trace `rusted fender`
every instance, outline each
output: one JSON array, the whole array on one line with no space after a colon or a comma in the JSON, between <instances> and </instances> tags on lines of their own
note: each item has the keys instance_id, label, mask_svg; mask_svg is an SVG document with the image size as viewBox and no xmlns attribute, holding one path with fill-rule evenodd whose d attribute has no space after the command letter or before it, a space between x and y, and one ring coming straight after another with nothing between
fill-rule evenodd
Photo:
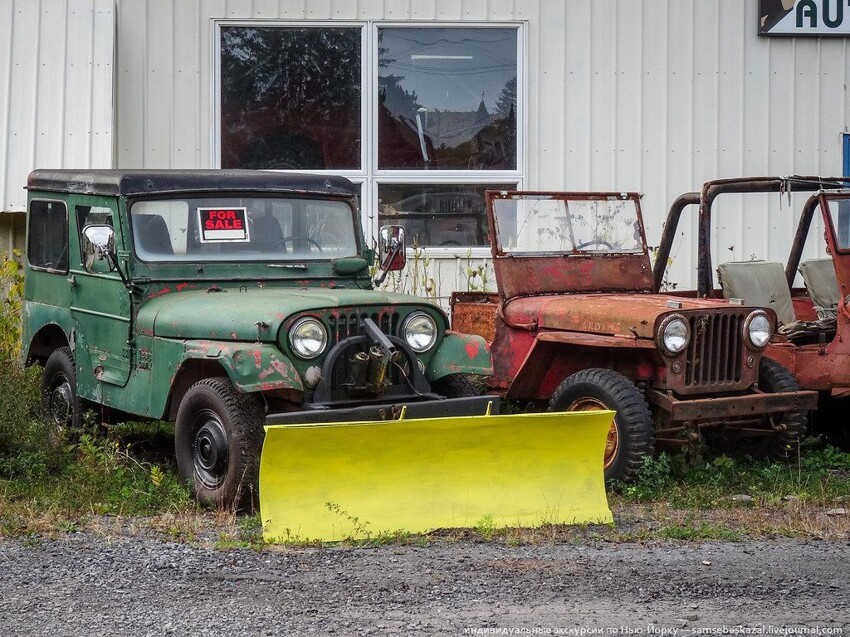
<instances>
[{"instance_id":1,"label":"rusted fender","mask_svg":"<svg viewBox=\"0 0 850 637\"><path fill-rule=\"evenodd\" d=\"M460 334L448 331L431 358L426 375L429 381L433 381L451 374L460 373L487 376L493 376L493 368L489 345L481 336L465 334Z\"/></svg>"},{"instance_id":2,"label":"rusted fender","mask_svg":"<svg viewBox=\"0 0 850 637\"><path fill-rule=\"evenodd\" d=\"M579 345L589 347L623 348L658 349L654 340L619 336L602 335L574 332L545 332L538 335L537 341Z\"/></svg>"},{"instance_id":3,"label":"rusted fender","mask_svg":"<svg viewBox=\"0 0 850 637\"><path fill-rule=\"evenodd\" d=\"M239 343L205 340L190 340L185 342L185 359L195 359L214 360L221 364L227 372L231 381L238 390L245 392L266 391L280 389L293 389L299 391L305 391L297 370L289 360L276 346L270 344L250 343Z\"/></svg>"}]
</instances>

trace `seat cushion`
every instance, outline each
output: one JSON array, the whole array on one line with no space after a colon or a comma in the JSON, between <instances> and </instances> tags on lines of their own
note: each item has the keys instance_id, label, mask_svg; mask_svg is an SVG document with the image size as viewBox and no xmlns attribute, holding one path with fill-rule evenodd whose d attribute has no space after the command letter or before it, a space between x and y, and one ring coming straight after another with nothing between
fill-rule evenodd
<instances>
[{"instance_id":1,"label":"seat cushion","mask_svg":"<svg viewBox=\"0 0 850 637\"><path fill-rule=\"evenodd\" d=\"M780 324L790 324L796 320L790 292L783 265L776 262L749 261L745 262L731 262L718 265L717 273L725 298L740 298L748 305L773 308Z\"/></svg>"},{"instance_id":2,"label":"seat cushion","mask_svg":"<svg viewBox=\"0 0 850 637\"><path fill-rule=\"evenodd\" d=\"M810 297L820 317L823 310L829 311L837 308L840 297L837 279L832 259L828 258L808 260L800 264L799 271L803 279Z\"/></svg>"}]
</instances>

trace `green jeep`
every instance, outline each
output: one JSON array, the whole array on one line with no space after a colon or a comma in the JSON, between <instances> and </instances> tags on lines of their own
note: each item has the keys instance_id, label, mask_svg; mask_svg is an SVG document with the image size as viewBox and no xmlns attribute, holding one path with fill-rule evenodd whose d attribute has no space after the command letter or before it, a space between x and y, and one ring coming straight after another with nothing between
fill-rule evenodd
<instances>
[{"instance_id":1,"label":"green jeep","mask_svg":"<svg viewBox=\"0 0 850 637\"><path fill-rule=\"evenodd\" d=\"M404 406L407 418L484 414L493 399L481 396L467 375L492 375L490 354L482 337L452 333L443 310L417 297L374 290L369 268L375 254L363 242L355 186L341 177L231 170L36 170L29 175L23 350L26 362L43 365L42 410L49 425L57 431L79 429L83 408L96 405L105 423L127 418L175 420L175 453L180 476L191 484L199 500L215 505L254 503L263 424L334 423L398 418ZM389 225L380 231L379 262L385 271L404 267L403 229Z\"/></svg>"}]
</instances>

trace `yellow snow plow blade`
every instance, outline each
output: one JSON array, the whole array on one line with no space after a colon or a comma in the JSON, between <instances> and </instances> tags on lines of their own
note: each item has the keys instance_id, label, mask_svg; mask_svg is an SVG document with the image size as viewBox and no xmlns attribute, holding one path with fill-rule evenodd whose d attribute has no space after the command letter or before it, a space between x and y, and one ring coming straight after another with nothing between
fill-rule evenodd
<instances>
[{"instance_id":1,"label":"yellow snow plow blade","mask_svg":"<svg viewBox=\"0 0 850 637\"><path fill-rule=\"evenodd\" d=\"M267 426L261 459L259 493L264 538L268 541L290 541L360 539L396 532L423 533L439 528L475 527L483 522L492 527L534 527L549 523L610 523L613 519L606 499L603 468L604 446L614 411L577 412L431 418L340 424Z\"/></svg>"}]
</instances>

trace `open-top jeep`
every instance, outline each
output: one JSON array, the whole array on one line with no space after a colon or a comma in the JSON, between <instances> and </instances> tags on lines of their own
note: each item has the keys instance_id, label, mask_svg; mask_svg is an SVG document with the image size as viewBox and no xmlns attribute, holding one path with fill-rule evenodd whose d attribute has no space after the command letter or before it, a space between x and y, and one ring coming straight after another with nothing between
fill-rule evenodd
<instances>
[{"instance_id":1,"label":"open-top jeep","mask_svg":"<svg viewBox=\"0 0 850 637\"><path fill-rule=\"evenodd\" d=\"M782 364L792 372L801 387L820 392L821 409L828 400L832 407L849 407L845 398L850 397L850 312L847 308L850 279L850 178L791 176L766 176L715 180L704 183L701 193L685 193L671 205L654 268L655 285L660 286L676 234L681 214L689 206L699 210L699 249L697 290L682 293L702 297L735 297L774 308L781 326L766 348L766 355ZM755 260L713 264L711 249L712 224L722 211L724 200L743 197L744 203L759 193L776 193L775 205L770 211L772 224L781 215L790 220L794 209L783 200L794 191L807 194L801 210L796 232L785 263ZM814 222L819 217L823 224L823 239L828 257L802 260ZM793 287L799 270L806 289ZM713 265L717 265L719 287L715 287ZM838 433L847 436L846 426Z\"/></svg>"},{"instance_id":2,"label":"open-top jeep","mask_svg":"<svg viewBox=\"0 0 850 637\"><path fill-rule=\"evenodd\" d=\"M244 503L253 496L264 423L324 423L394 419L405 405L407 417L483 414L493 399L481 396L465 374L488 375L493 371L484 339L451 333L443 310L418 298L373 290L369 270L373 254L363 243L355 187L344 178L249 171L96 171L36 170L29 177L23 352L28 362L43 365L43 412L56 429L79 427L83 405L100 405L104 416L176 420L175 449L180 475L192 484L199 499L213 504ZM392 269L404 266L404 239L399 227L381 229L381 265Z\"/></svg>"},{"instance_id":3,"label":"open-top jeep","mask_svg":"<svg viewBox=\"0 0 850 637\"><path fill-rule=\"evenodd\" d=\"M494 387L511 399L547 401L550 410L616 409L604 458L606 478L633 479L644 455L652 453L655 441L676 446L698 439L704 433L768 452L776 457L794 455L807 410L816 406L816 393L800 391L792 376L782 366L761 356L773 333L776 321L774 311L733 301L679 297L655 292L637 193L487 192L487 205L492 251L499 294L458 293L453 296L453 325L457 329L479 334L492 341Z\"/></svg>"}]
</instances>

